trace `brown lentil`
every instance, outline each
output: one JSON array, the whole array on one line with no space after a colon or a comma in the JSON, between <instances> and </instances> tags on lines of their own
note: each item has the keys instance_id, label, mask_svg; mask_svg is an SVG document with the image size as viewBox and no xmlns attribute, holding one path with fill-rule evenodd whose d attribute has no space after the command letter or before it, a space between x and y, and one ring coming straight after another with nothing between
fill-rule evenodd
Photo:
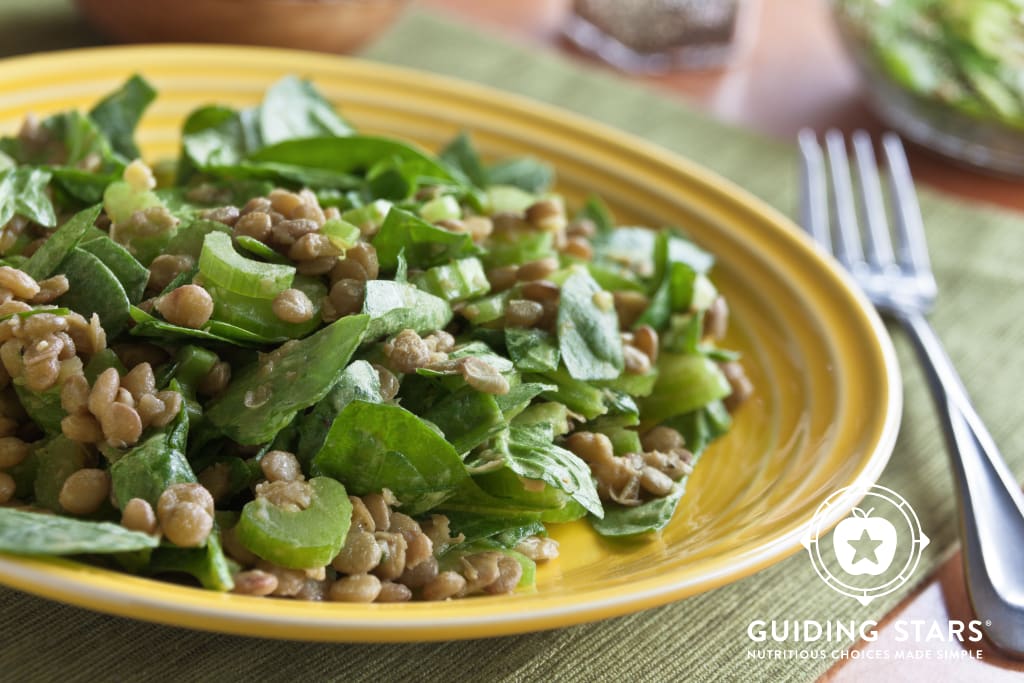
<instances>
[{"instance_id":1,"label":"brown lentil","mask_svg":"<svg viewBox=\"0 0 1024 683\"><path fill-rule=\"evenodd\" d=\"M514 558L501 553L498 562L499 575L497 579L485 587L484 591L489 594L495 595L512 593L522 578L522 567Z\"/></svg>"},{"instance_id":2,"label":"brown lentil","mask_svg":"<svg viewBox=\"0 0 1024 683\"><path fill-rule=\"evenodd\" d=\"M323 256L300 262L296 264L298 274L315 276L324 275L330 272L338 261L338 256Z\"/></svg>"},{"instance_id":3,"label":"brown lentil","mask_svg":"<svg viewBox=\"0 0 1024 683\"><path fill-rule=\"evenodd\" d=\"M221 393L227 386L231 377L231 367L226 361L218 361L204 377L199 382L197 386L197 391L202 394L208 396L215 396Z\"/></svg>"},{"instance_id":4,"label":"brown lentil","mask_svg":"<svg viewBox=\"0 0 1024 683\"><path fill-rule=\"evenodd\" d=\"M196 329L200 328L207 323L213 312L214 304L211 296L203 287L193 284L187 284L179 287L158 299L155 307L167 321L180 326Z\"/></svg>"},{"instance_id":5,"label":"brown lentil","mask_svg":"<svg viewBox=\"0 0 1024 683\"><path fill-rule=\"evenodd\" d=\"M634 334L633 345L647 356L652 363L657 361L659 350L659 338L657 332L649 325L644 324L636 328L633 333Z\"/></svg>"},{"instance_id":6,"label":"brown lentil","mask_svg":"<svg viewBox=\"0 0 1024 683\"><path fill-rule=\"evenodd\" d=\"M465 590L467 594L475 593L487 587L500 578L500 573L498 561L502 554L494 550L462 557L460 561L462 568L461 572L467 581Z\"/></svg>"},{"instance_id":7,"label":"brown lentil","mask_svg":"<svg viewBox=\"0 0 1024 683\"><path fill-rule=\"evenodd\" d=\"M469 233L474 242L478 242L482 241L491 235L494 231L494 227L490 218L483 216L469 216L463 219L463 226L465 231Z\"/></svg>"},{"instance_id":8,"label":"brown lentil","mask_svg":"<svg viewBox=\"0 0 1024 683\"><path fill-rule=\"evenodd\" d=\"M23 343L17 339L12 339L5 342L0 347L0 360L11 379L21 377L24 373L24 365L22 357Z\"/></svg>"},{"instance_id":9,"label":"brown lentil","mask_svg":"<svg viewBox=\"0 0 1024 683\"><path fill-rule=\"evenodd\" d=\"M624 345L623 350L624 368L626 373L631 374L644 374L650 371L651 367L651 358L639 349L631 345Z\"/></svg>"},{"instance_id":10,"label":"brown lentil","mask_svg":"<svg viewBox=\"0 0 1024 683\"><path fill-rule=\"evenodd\" d=\"M275 243L283 247L290 247L304 235L318 231L320 227L316 222L306 219L287 219L276 223L271 229L270 240Z\"/></svg>"},{"instance_id":11,"label":"brown lentil","mask_svg":"<svg viewBox=\"0 0 1024 683\"><path fill-rule=\"evenodd\" d=\"M285 322L297 324L306 322L312 319L314 315L314 307L312 302L304 292L295 288L290 288L283 291L275 297L272 303L272 309L275 316Z\"/></svg>"},{"instance_id":12,"label":"brown lentil","mask_svg":"<svg viewBox=\"0 0 1024 683\"><path fill-rule=\"evenodd\" d=\"M33 305L49 304L69 290L70 286L66 276L62 274L59 274L38 282L39 288L39 292L30 300Z\"/></svg>"},{"instance_id":13,"label":"brown lentil","mask_svg":"<svg viewBox=\"0 0 1024 683\"><path fill-rule=\"evenodd\" d=\"M299 589L292 597L299 600L312 601L323 601L326 597L329 586L329 582L323 579L311 579L307 578L303 582Z\"/></svg>"},{"instance_id":14,"label":"brown lentil","mask_svg":"<svg viewBox=\"0 0 1024 683\"><path fill-rule=\"evenodd\" d=\"M406 564L407 542L404 536L398 533L376 531L374 535L383 552L383 556L380 562L374 570L375 575L384 580L393 580L399 578L405 570Z\"/></svg>"},{"instance_id":15,"label":"brown lentil","mask_svg":"<svg viewBox=\"0 0 1024 683\"><path fill-rule=\"evenodd\" d=\"M410 588L421 588L435 579L438 574L439 569L437 560L432 556L412 567L407 567L401 576L399 581Z\"/></svg>"},{"instance_id":16,"label":"brown lentil","mask_svg":"<svg viewBox=\"0 0 1024 683\"><path fill-rule=\"evenodd\" d=\"M351 529L347 535L344 546L337 556L332 561L331 566L338 571L350 575L368 573L377 567L383 556L383 550L376 540L373 533L366 531Z\"/></svg>"},{"instance_id":17,"label":"brown lentil","mask_svg":"<svg viewBox=\"0 0 1024 683\"><path fill-rule=\"evenodd\" d=\"M569 237L562 249L562 252L572 257L585 261L590 261L593 257L593 248L589 240L583 237Z\"/></svg>"},{"instance_id":18,"label":"brown lentil","mask_svg":"<svg viewBox=\"0 0 1024 683\"><path fill-rule=\"evenodd\" d=\"M240 216L240 212L238 207L228 205L220 207L205 210L200 212L200 217L206 220L219 222L228 226L233 226Z\"/></svg>"},{"instance_id":19,"label":"brown lentil","mask_svg":"<svg viewBox=\"0 0 1024 683\"><path fill-rule=\"evenodd\" d=\"M36 347L28 349L24 358L24 375L26 386L33 391L40 392L51 388L58 380L60 369L60 364L57 356L61 348L45 340L36 343Z\"/></svg>"},{"instance_id":20,"label":"brown lentil","mask_svg":"<svg viewBox=\"0 0 1024 683\"><path fill-rule=\"evenodd\" d=\"M551 199L543 199L526 208L525 219L535 227L546 232L557 232L564 229L567 224L563 206L558 201Z\"/></svg>"},{"instance_id":21,"label":"brown lentil","mask_svg":"<svg viewBox=\"0 0 1024 683\"><path fill-rule=\"evenodd\" d=\"M148 289L158 293L164 289L177 277L182 273L192 269L194 265L194 259L187 255L160 254L152 261L149 267L149 279L147 285Z\"/></svg>"},{"instance_id":22,"label":"brown lentil","mask_svg":"<svg viewBox=\"0 0 1024 683\"><path fill-rule=\"evenodd\" d=\"M16 492L16 483L12 476L5 472L0 472L0 505L8 503L13 499Z\"/></svg>"},{"instance_id":23,"label":"brown lentil","mask_svg":"<svg viewBox=\"0 0 1024 683\"><path fill-rule=\"evenodd\" d=\"M725 398L724 402L727 408L732 412L753 395L754 389L753 385L747 376L745 371L740 363L736 361L732 361L720 364L720 368L728 381L732 390L729 396Z\"/></svg>"},{"instance_id":24,"label":"brown lentil","mask_svg":"<svg viewBox=\"0 0 1024 683\"><path fill-rule=\"evenodd\" d=\"M366 505L361 498L354 496L349 496L350 503L353 505L350 530L366 531L372 534L376 529L376 524L372 515Z\"/></svg>"},{"instance_id":25,"label":"brown lentil","mask_svg":"<svg viewBox=\"0 0 1024 683\"><path fill-rule=\"evenodd\" d=\"M381 397L386 401L393 399L398 393L400 386L399 380L392 372L383 366L378 364L373 365L377 372L380 384Z\"/></svg>"},{"instance_id":26,"label":"brown lentil","mask_svg":"<svg viewBox=\"0 0 1024 683\"><path fill-rule=\"evenodd\" d=\"M376 599L376 602L383 603L392 603L409 601L412 597L412 592L409 587L400 583L386 581L381 583L381 589Z\"/></svg>"},{"instance_id":27,"label":"brown lentil","mask_svg":"<svg viewBox=\"0 0 1024 683\"><path fill-rule=\"evenodd\" d=\"M357 313L362 309L365 293L365 282L355 279L345 278L337 281L331 288L329 295L329 299L334 308L335 314L339 317Z\"/></svg>"},{"instance_id":28,"label":"brown lentil","mask_svg":"<svg viewBox=\"0 0 1024 683\"><path fill-rule=\"evenodd\" d=\"M108 472L99 469L85 468L74 472L65 480L59 493L58 502L65 511L73 515L86 515L94 513L99 509L110 494L110 478Z\"/></svg>"},{"instance_id":29,"label":"brown lentil","mask_svg":"<svg viewBox=\"0 0 1024 683\"><path fill-rule=\"evenodd\" d=\"M557 558L559 554L559 545L557 541L548 537L530 536L518 542L514 549L520 553L535 561L548 561Z\"/></svg>"},{"instance_id":30,"label":"brown lentil","mask_svg":"<svg viewBox=\"0 0 1024 683\"><path fill-rule=\"evenodd\" d=\"M504 291L512 287L516 282L518 275L519 268L514 265L508 265L490 269L486 273L486 277L490 285L490 291L493 293Z\"/></svg>"},{"instance_id":31,"label":"brown lentil","mask_svg":"<svg viewBox=\"0 0 1024 683\"><path fill-rule=\"evenodd\" d=\"M240 213L244 216L250 213L257 212L268 213L271 209L271 201L266 197L260 196L249 199L242 208Z\"/></svg>"},{"instance_id":32,"label":"brown lentil","mask_svg":"<svg viewBox=\"0 0 1024 683\"><path fill-rule=\"evenodd\" d=\"M292 260L301 262L308 261L328 256L338 257L342 252L334 246L326 235L315 232L310 232L300 236L289 248L288 255Z\"/></svg>"},{"instance_id":33,"label":"brown lentil","mask_svg":"<svg viewBox=\"0 0 1024 683\"><path fill-rule=\"evenodd\" d=\"M387 357L392 368L401 373L410 373L421 367L425 367L431 361L431 351L425 342L414 330L406 329L399 333L388 343L384 347L384 352Z\"/></svg>"},{"instance_id":34,"label":"brown lentil","mask_svg":"<svg viewBox=\"0 0 1024 683\"><path fill-rule=\"evenodd\" d=\"M120 381L121 388L129 391L132 397L137 401L144 395L154 393L156 386L155 377L151 365L147 362L143 362L132 368L132 370L123 376Z\"/></svg>"},{"instance_id":35,"label":"brown lentil","mask_svg":"<svg viewBox=\"0 0 1024 683\"><path fill-rule=\"evenodd\" d=\"M98 443L105 438L100 424L95 417L87 413L77 413L65 416L61 422L61 430L64 436L73 441L84 443Z\"/></svg>"},{"instance_id":36,"label":"brown lentil","mask_svg":"<svg viewBox=\"0 0 1024 683\"><path fill-rule=\"evenodd\" d=\"M535 301L520 299L512 299L507 303L505 317L506 325L510 327L518 327L527 328L536 325L542 318L544 314L544 309L543 305Z\"/></svg>"},{"instance_id":37,"label":"brown lentil","mask_svg":"<svg viewBox=\"0 0 1024 683\"><path fill-rule=\"evenodd\" d=\"M99 419L104 435L108 443L115 448L122 448L136 443L141 435L142 431L142 424L140 415L135 409L124 404L115 402L109 406Z\"/></svg>"},{"instance_id":38,"label":"brown lentil","mask_svg":"<svg viewBox=\"0 0 1024 683\"><path fill-rule=\"evenodd\" d=\"M257 569L237 572L233 577L234 583L233 593L244 595L259 596L261 597L273 594L278 587L278 578L273 574Z\"/></svg>"},{"instance_id":39,"label":"brown lentil","mask_svg":"<svg viewBox=\"0 0 1024 683\"><path fill-rule=\"evenodd\" d=\"M163 427L170 423L180 412L183 404L183 400L181 394L175 391L167 390L156 392L155 396L164 404L164 408L162 412L158 413L151 418L150 424L157 427Z\"/></svg>"},{"instance_id":40,"label":"brown lentil","mask_svg":"<svg viewBox=\"0 0 1024 683\"><path fill-rule=\"evenodd\" d=\"M278 566L260 559L256 564L256 568L267 573L274 575L278 583L272 594L276 596L289 597L297 595L305 586L307 578L304 571L286 568Z\"/></svg>"},{"instance_id":41,"label":"brown lentil","mask_svg":"<svg viewBox=\"0 0 1024 683\"><path fill-rule=\"evenodd\" d=\"M366 242L360 241L345 251L344 258L339 259L331 271L330 278L333 283L345 279L350 279L362 281L377 279L379 272L379 262L375 248Z\"/></svg>"},{"instance_id":42,"label":"brown lentil","mask_svg":"<svg viewBox=\"0 0 1024 683\"><path fill-rule=\"evenodd\" d=\"M703 320L703 330L704 336L717 340L721 340L727 332L729 316L729 311L727 303L724 297L718 296L713 301L709 308L705 312Z\"/></svg>"},{"instance_id":43,"label":"brown lentil","mask_svg":"<svg viewBox=\"0 0 1024 683\"><path fill-rule=\"evenodd\" d=\"M650 451L657 451L668 452L676 449L683 448L685 444L682 435L675 429L663 425L654 427L645 433L641 438L641 443L644 449Z\"/></svg>"},{"instance_id":44,"label":"brown lentil","mask_svg":"<svg viewBox=\"0 0 1024 683\"><path fill-rule=\"evenodd\" d=\"M233 234L236 238L243 236L250 237L262 242L266 242L271 233L272 225L271 217L268 213L261 211L255 210L241 215L234 225Z\"/></svg>"},{"instance_id":45,"label":"brown lentil","mask_svg":"<svg viewBox=\"0 0 1024 683\"><path fill-rule=\"evenodd\" d=\"M649 466L645 466L642 471L640 481L640 486L656 497L661 497L666 495L671 492L674 482L668 475L653 467Z\"/></svg>"},{"instance_id":46,"label":"brown lentil","mask_svg":"<svg viewBox=\"0 0 1024 683\"><path fill-rule=\"evenodd\" d=\"M268 481L302 481L304 477L298 460L294 454L281 450L271 450L264 454L260 461L261 470Z\"/></svg>"},{"instance_id":47,"label":"brown lentil","mask_svg":"<svg viewBox=\"0 0 1024 683\"><path fill-rule=\"evenodd\" d=\"M266 498L273 506L290 511L297 511L307 509L312 501L312 490L309 484L304 481L295 480L291 481L276 481L259 483L255 488L256 498Z\"/></svg>"},{"instance_id":48,"label":"brown lentil","mask_svg":"<svg viewBox=\"0 0 1024 683\"><path fill-rule=\"evenodd\" d=\"M177 505L166 515L160 515L160 525L165 536L173 543L181 547L200 547L205 543L213 527L213 517L197 504L192 502L182 502Z\"/></svg>"},{"instance_id":49,"label":"brown lentil","mask_svg":"<svg viewBox=\"0 0 1024 683\"><path fill-rule=\"evenodd\" d=\"M40 291L40 287L36 280L22 270L8 266L0 266L0 286L8 290L17 298L24 300L29 300L36 296Z\"/></svg>"},{"instance_id":50,"label":"brown lentil","mask_svg":"<svg viewBox=\"0 0 1024 683\"><path fill-rule=\"evenodd\" d=\"M152 507L146 500L139 498L131 498L124 506L122 512L121 525L128 529L154 535L158 529L157 521L155 513Z\"/></svg>"},{"instance_id":51,"label":"brown lentil","mask_svg":"<svg viewBox=\"0 0 1024 683\"><path fill-rule=\"evenodd\" d=\"M560 294L560 289L555 283L545 280L539 280L526 283L522 288L522 293L524 298L541 303L558 301Z\"/></svg>"},{"instance_id":52,"label":"brown lentil","mask_svg":"<svg viewBox=\"0 0 1024 683\"><path fill-rule=\"evenodd\" d=\"M526 282L527 281L542 280L546 278L558 269L559 265L558 260L553 257L547 257L526 263L518 267L516 274L516 278L520 281Z\"/></svg>"},{"instance_id":53,"label":"brown lentil","mask_svg":"<svg viewBox=\"0 0 1024 683\"><path fill-rule=\"evenodd\" d=\"M113 403L116 397L120 382L118 371L114 368L108 368L99 375L93 384L88 401L88 410L101 419Z\"/></svg>"},{"instance_id":54,"label":"brown lentil","mask_svg":"<svg viewBox=\"0 0 1024 683\"><path fill-rule=\"evenodd\" d=\"M381 592L381 581L377 576L366 574L361 574L342 578L332 583L327 594L328 599L332 601L366 603L372 602L377 599Z\"/></svg>"},{"instance_id":55,"label":"brown lentil","mask_svg":"<svg viewBox=\"0 0 1024 683\"><path fill-rule=\"evenodd\" d=\"M21 463L29 454L31 447L29 444L16 437L10 436L0 437L0 469L8 469Z\"/></svg>"},{"instance_id":56,"label":"brown lentil","mask_svg":"<svg viewBox=\"0 0 1024 683\"><path fill-rule=\"evenodd\" d=\"M649 304L648 298L641 293L627 290L617 291L613 293L615 307L619 321L620 329L631 329L640 316L647 308Z\"/></svg>"},{"instance_id":57,"label":"brown lentil","mask_svg":"<svg viewBox=\"0 0 1024 683\"><path fill-rule=\"evenodd\" d=\"M304 203L302 197L295 193L279 188L271 191L267 197L272 208L284 215L289 216Z\"/></svg>"},{"instance_id":58,"label":"brown lentil","mask_svg":"<svg viewBox=\"0 0 1024 683\"><path fill-rule=\"evenodd\" d=\"M570 237L577 237L591 238L595 236L597 232L596 224L590 219L583 218L573 220L568 224L566 233Z\"/></svg>"},{"instance_id":59,"label":"brown lentil","mask_svg":"<svg viewBox=\"0 0 1024 683\"><path fill-rule=\"evenodd\" d=\"M455 571L446 571L440 573L431 581L422 587L421 595L424 600L433 601L441 601L458 596L466 587L466 579Z\"/></svg>"},{"instance_id":60,"label":"brown lentil","mask_svg":"<svg viewBox=\"0 0 1024 683\"><path fill-rule=\"evenodd\" d=\"M387 530L390 526L391 506L396 504L393 494L386 489L380 493L369 494L361 498L373 520L376 529L382 531Z\"/></svg>"},{"instance_id":61,"label":"brown lentil","mask_svg":"<svg viewBox=\"0 0 1024 683\"><path fill-rule=\"evenodd\" d=\"M468 385L483 393L498 395L503 395L508 393L510 389L507 379L503 376L491 365L478 357L470 356L458 359L458 369Z\"/></svg>"}]
</instances>

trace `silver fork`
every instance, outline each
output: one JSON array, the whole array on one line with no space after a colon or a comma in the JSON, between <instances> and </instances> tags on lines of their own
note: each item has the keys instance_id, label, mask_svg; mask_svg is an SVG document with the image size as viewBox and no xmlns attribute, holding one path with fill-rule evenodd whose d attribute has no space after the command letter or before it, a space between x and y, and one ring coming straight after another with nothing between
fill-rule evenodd
<instances>
[{"instance_id":1,"label":"silver fork","mask_svg":"<svg viewBox=\"0 0 1024 683\"><path fill-rule=\"evenodd\" d=\"M801 223L822 248L831 253L852 275L881 314L899 323L910 337L924 367L928 383L939 412L956 475L964 565L969 598L979 619L984 622L986 633L997 646L1015 656L1024 657L1024 495L978 415L954 367L925 316L934 305L937 289L930 267L921 215L904 150L898 136L888 132L881 139L887 165L896 245L892 244L881 183L870 136L863 130L851 135L860 192L854 191L844 136L837 129L826 132L824 154L813 131L805 129L798 136L802 160L801 189ZM829 177L835 220L834 241L829 223ZM855 193L865 223L863 231L859 224Z\"/></svg>"}]
</instances>

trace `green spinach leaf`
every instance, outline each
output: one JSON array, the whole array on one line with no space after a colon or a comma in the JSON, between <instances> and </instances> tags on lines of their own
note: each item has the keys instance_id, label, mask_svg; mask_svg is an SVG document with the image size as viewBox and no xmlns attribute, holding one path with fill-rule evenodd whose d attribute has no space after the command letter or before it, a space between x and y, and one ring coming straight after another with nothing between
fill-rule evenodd
<instances>
[{"instance_id":1,"label":"green spinach leaf","mask_svg":"<svg viewBox=\"0 0 1024 683\"><path fill-rule=\"evenodd\" d=\"M410 266L418 268L428 268L432 266L446 263L450 260L474 255L480 251L468 233L455 233L433 225L411 213L393 206L389 211L379 231L373 240L381 268L387 271L393 270L397 267L399 254L403 253Z\"/></svg>"},{"instance_id":2,"label":"green spinach leaf","mask_svg":"<svg viewBox=\"0 0 1024 683\"><path fill-rule=\"evenodd\" d=\"M413 285L389 280L371 280L366 283L365 297L362 313L368 316L371 320L365 336L367 342L397 333L407 328L412 329L419 333L424 333L442 329L451 321L453 314L450 305L442 299L419 289Z\"/></svg>"},{"instance_id":3,"label":"green spinach leaf","mask_svg":"<svg viewBox=\"0 0 1024 683\"><path fill-rule=\"evenodd\" d=\"M450 443L423 420L401 407L357 400L350 403L336 418L322 448L313 460L313 471L340 480L353 495L362 495L388 488L397 496L404 511L414 514L433 508L453 494L458 485L468 477L462 461Z\"/></svg>"},{"instance_id":4,"label":"green spinach leaf","mask_svg":"<svg viewBox=\"0 0 1024 683\"><path fill-rule=\"evenodd\" d=\"M0 551L24 555L67 555L87 553L115 553L156 547L159 542L158 537L126 529L118 524L80 520L69 517L27 512L6 508L0 508Z\"/></svg>"},{"instance_id":5,"label":"green spinach leaf","mask_svg":"<svg viewBox=\"0 0 1024 683\"><path fill-rule=\"evenodd\" d=\"M559 345L562 361L572 378L584 380L607 379L618 377L623 369L623 355L617 315L614 308L609 305L606 311L597 301L601 289L585 269L579 267L568 277L562 287L557 323Z\"/></svg>"},{"instance_id":6,"label":"green spinach leaf","mask_svg":"<svg viewBox=\"0 0 1024 683\"><path fill-rule=\"evenodd\" d=\"M133 75L121 88L107 96L94 106L89 115L101 132L107 137L114 151L129 160L139 158L140 154L134 140L135 129L145 110L156 97L156 92L151 85L138 75Z\"/></svg>"},{"instance_id":7,"label":"green spinach leaf","mask_svg":"<svg viewBox=\"0 0 1024 683\"><path fill-rule=\"evenodd\" d=\"M223 393L208 406L205 418L225 435L241 444L256 445L271 441L278 432L292 421L298 411L310 407L324 398L340 377L351 356L362 340L369 321L368 316L355 315L342 318L312 335L265 356L263 360L240 371Z\"/></svg>"}]
</instances>

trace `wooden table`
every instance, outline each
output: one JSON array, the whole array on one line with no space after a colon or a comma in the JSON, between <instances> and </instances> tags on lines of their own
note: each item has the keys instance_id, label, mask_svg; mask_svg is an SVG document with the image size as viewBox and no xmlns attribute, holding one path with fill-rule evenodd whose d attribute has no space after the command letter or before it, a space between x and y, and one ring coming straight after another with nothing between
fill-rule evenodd
<instances>
[{"instance_id":1,"label":"wooden table","mask_svg":"<svg viewBox=\"0 0 1024 683\"><path fill-rule=\"evenodd\" d=\"M854 65L842 49L823 0L751 0L759 10L748 45L738 62L727 70L714 72L679 72L661 76L636 78L678 95L716 118L784 139L793 139L800 128L808 125L820 131L833 127L848 131L863 128L876 133L882 127L869 111ZM895 648L895 620L932 620L972 619L965 592L959 553L947 561L926 584L884 619L876 641L858 644L859 657L833 668L824 678L829 682L878 681L985 681L989 683L1021 679L1024 664L1006 658L986 647L980 659L939 659L940 650L956 652L961 646L929 643L926 648L937 655L931 660L908 662L887 661L873 656ZM476 0L418 0L425 6L458 14L462 18L546 48L560 50L574 59L594 63L561 40L560 31L571 0L517 0L513 2L480 2ZM918 181L954 195L1024 211L1024 182L985 175L959 167L922 149L910 149L912 172Z\"/></svg>"}]
</instances>

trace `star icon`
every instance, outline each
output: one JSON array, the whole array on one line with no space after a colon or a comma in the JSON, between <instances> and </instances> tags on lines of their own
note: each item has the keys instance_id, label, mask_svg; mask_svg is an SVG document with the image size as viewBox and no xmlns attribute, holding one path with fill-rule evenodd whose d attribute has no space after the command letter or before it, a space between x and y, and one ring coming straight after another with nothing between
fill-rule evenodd
<instances>
[{"instance_id":1,"label":"star icon","mask_svg":"<svg viewBox=\"0 0 1024 683\"><path fill-rule=\"evenodd\" d=\"M852 565L862 560L869 560L875 563L879 562L876 555L876 549L884 542L881 540L875 540L871 538L866 529L864 529L859 539L848 541L849 545L854 548L855 554L852 560Z\"/></svg>"}]
</instances>

